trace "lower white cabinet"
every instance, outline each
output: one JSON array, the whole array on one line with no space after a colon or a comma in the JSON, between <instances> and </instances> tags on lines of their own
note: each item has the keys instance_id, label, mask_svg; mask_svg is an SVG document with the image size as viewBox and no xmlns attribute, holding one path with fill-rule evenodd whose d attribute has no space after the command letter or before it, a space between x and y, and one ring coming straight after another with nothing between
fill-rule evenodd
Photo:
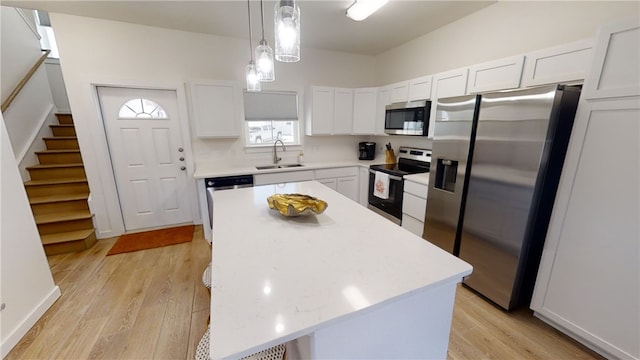
<instances>
[{"instance_id":1,"label":"lower white cabinet","mask_svg":"<svg viewBox=\"0 0 640 360\"><path fill-rule=\"evenodd\" d=\"M419 236L423 235L424 222L427 200L428 185L406 179L405 178L404 185L402 216L402 227Z\"/></svg>"},{"instance_id":2,"label":"lower white cabinet","mask_svg":"<svg viewBox=\"0 0 640 360\"><path fill-rule=\"evenodd\" d=\"M315 180L325 185L357 202L359 201L359 174L358 167L347 167L343 168L337 168L321 169L315 170Z\"/></svg>"},{"instance_id":3,"label":"lower white cabinet","mask_svg":"<svg viewBox=\"0 0 640 360\"><path fill-rule=\"evenodd\" d=\"M309 181L314 179L314 170L305 170L303 171L279 172L275 173L259 174L254 175L254 186L264 185L284 183L290 182L305 181Z\"/></svg>"}]
</instances>

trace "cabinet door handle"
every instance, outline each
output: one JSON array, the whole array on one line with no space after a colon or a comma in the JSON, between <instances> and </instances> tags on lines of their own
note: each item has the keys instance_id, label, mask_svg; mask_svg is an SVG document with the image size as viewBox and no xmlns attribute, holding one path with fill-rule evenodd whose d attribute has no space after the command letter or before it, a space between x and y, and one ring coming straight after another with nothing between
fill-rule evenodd
<instances>
[{"instance_id":1,"label":"cabinet door handle","mask_svg":"<svg viewBox=\"0 0 640 360\"><path fill-rule=\"evenodd\" d=\"M180 169L180 170L185 171L186 169L186 167L185 166L181 166Z\"/></svg>"}]
</instances>

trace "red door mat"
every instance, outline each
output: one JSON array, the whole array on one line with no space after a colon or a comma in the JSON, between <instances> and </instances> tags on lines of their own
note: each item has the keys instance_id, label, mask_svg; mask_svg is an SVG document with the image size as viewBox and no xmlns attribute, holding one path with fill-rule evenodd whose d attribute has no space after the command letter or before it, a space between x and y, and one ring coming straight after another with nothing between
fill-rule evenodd
<instances>
[{"instance_id":1,"label":"red door mat","mask_svg":"<svg viewBox=\"0 0 640 360\"><path fill-rule=\"evenodd\" d=\"M188 242L192 241L195 225L183 226L123 235L118 239L106 256L160 247Z\"/></svg>"}]
</instances>

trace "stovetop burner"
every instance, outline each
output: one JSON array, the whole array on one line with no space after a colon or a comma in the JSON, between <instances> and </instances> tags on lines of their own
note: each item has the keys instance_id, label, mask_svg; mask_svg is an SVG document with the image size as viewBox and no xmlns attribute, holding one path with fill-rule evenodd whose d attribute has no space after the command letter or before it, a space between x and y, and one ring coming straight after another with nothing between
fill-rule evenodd
<instances>
[{"instance_id":1,"label":"stovetop burner","mask_svg":"<svg viewBox=\"0 0 640 360\"><path fill-rule=\"evenodd\" d=\"M381 164L371 165L370 168L375 171L379 171L393 175L400 176L419 173L429 172L431 161L431 150L405 147L400 147L399 149L398 162L394 164Z\"/></svg>"}]
</instances>

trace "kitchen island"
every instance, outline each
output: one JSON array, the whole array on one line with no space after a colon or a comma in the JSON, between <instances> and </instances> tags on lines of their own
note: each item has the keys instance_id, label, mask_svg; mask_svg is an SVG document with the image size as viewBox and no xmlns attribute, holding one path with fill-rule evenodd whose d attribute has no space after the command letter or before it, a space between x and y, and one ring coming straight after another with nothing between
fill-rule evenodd
<instances>
[{"instance_id":1,"label":"kitchen island","mask_svg":"<svg viewBox=\"0 0 640 360\"><path fill-rule=\"evenodd\" d=\"M287 343L288 358L332 359L341 358L359 359L384 358L446 358L456 285L473 270L470 265L381 217L318 182L310 181L214 192L212 289L211 294L211 359L237 359L281 343ZM329 205L324 214L293 218L284 217L267 206L267 197L276 193L302 193L325 200Z\"/></svg>"}]
</instances>

